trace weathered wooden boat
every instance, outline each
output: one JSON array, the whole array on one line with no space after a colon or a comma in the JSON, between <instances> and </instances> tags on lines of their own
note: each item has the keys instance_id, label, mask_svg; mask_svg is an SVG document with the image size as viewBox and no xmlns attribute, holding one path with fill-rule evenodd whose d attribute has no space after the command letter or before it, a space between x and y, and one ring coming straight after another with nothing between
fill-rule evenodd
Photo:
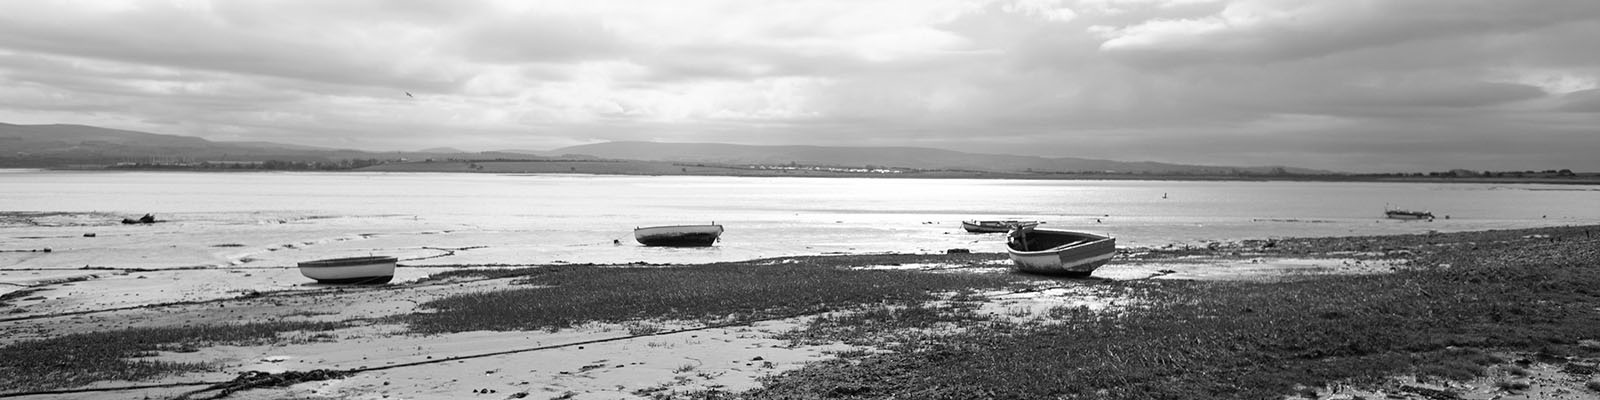
<instances>
[{"instance_id":1,"label":"weathered wooden boat","mask_svg":"<svg viewBox=\"0 0 1600 400\"><path fill-rule=\"evenodd\" d=\"M1037 226L1042 222L1034 221L1000 220L986 220L982 221L976 220L972 221L962 221L962 228L968 232L975 233L1002 233L1022 227Z\"/></svg>"},{"instance_id":2,"label":"weathered wooden boat","mask_svg":"<svg viewBox=\"0 0 1600 400\"><path fill-rule=\"evenodd\" d=\"M305 276L321 283L336 284L382 284L391 281L397 265L397 258L390 256L363 256L357 257L327 259L302 262L298 264L300 272Z\"/></svg>"},{"instance_id":3,"label":"weathered wooden boat","mask_svg":"<svg viewBox=\"0 0 1600 400\"><path fill-rule=\"evenodd\" d=\"M158 222L153 215L147 213L138 219L128 218L123 218L121 221L122 224L152 224Z\"/></svg>"},{"instance_id":4,"label":"weathered wooden boat","mask_svg":"<svg viewBox=\"0 0 1600 400\"><path fill-rule=\"evenodd\" d=\"M1386 210L1385 214L1387 218L1395 219L1416 220L1431 220L1435 218L1430 212L1426 211L1394 210Z\"/></svg>"},{"instance_id":5,"label":"weathered wooden boat","mask_svg":"<svg viewBox=\"0 0 1600 400\"><path fill-rule=\"evenodd\" d=\"M1088 276L1097 268L1107 263L1115 255L1115 238L1108 236L1086 232L1052 229L1037 229L1030 226L1011 231L1008 240L1008 253L1017 271L1030 273L1072 276Z\"/></svg>"},{"instance_id":6,"label":"weathered wooden boat","mask_svg":"<svg viewBox=\"0 0 1600 400\"><path fill-rule=\"evenodd\" d=\"M640 243L647 246L702 247L713 245L724 231L721 225L712 224L708 225L685 225L642 227L636 228L634 232L636 240Z\"/></svg>"}]
</instances>

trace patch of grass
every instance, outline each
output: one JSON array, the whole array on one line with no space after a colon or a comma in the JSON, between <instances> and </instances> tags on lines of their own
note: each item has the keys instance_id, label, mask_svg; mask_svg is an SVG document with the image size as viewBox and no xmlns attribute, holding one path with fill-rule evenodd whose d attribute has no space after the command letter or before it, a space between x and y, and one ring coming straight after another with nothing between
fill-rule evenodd
<instances>
[{"instance_id":1,"label":"patch of grass","mask_svg":"<svg viewBox=\"0 0 1600 400\"><path fill-rule=\"evenodd\" d=\"M803 257L786 259L782 262L731 263L668 267L552 266L528 269L473 272L501 276L523 276L518 282L537 287L491 292L463 294L421 304L433 312L392 317L417 332L438 333L483 330L558 330L590 322L623 322L645 320L679 320L721 322L735 322L819 312L862 304L885 303L912 303L939 299L937 294L979 288L1006 288L1019 283L1015 276L992 274L955 274L906 271L853 270L849 267L899 260L929 258L962 260L976 257L901 255L897 256Z\"/></svg>"},{"instance_id":2,"label":"patch of grass","mask_svg":"<svg viewBox=\"0 0 1600 400\"><path fill-rule=\"evenodd\" d=\"M831 316L825 315L814 318L806 326L776 335L778 339L790 341L793 345L813 345L837 342L860 346L885 344L919 340L942 328L966 327L990 321L989 317L976 313L976 306L970 303L957 303L938 305L923 303L893 305L874 305L855 311Z\"/></svg>"},{"instance_id":3,"label":"patch of grass","mask_svg":"<svg viewBox=\"0 0 1600 400\"><path fill-rule=\"evenodd\" d=\"M663 331L662 327L658 325L638 322L631 322L626 324L626 327L630 335L637 336L652 335Z\"/></svg>"},{"instance_id":4,"label":"patch of grass","mask_svg":"<svg viewBox=\"0 0 1600 400\"><path fill-rule=\"evenodd\" d=\"M776 399L851 398L1047 398L1164 399L1283 398L1298 387L1374 383L1395 375L1417 372L1451 378L1480 374L1493 359L1479 348L1557 354L1590 353L1576 344L1600 323L1600 240L1586 236L1595 226L1387 237L1279 240L1269 251L1301 255L1332 251L1362 251L1406 254L1414 268L1383 275L1326 277L1307 281L1265 283L1166 281L1107 282L1103 285L1142 294L1140 305L1112 317L1082 309L1064 308L1050 310L1057 323L1019 326L979 325L960 335L899 342L864 357L826 361L765 379L764 387L739 394L743 398Z\"/></svg>"},{"instance_id":5,"label":"patch of grass","mask_svg":"<svg viewBox=\"0 0 1600 400\"><path fill-rule=\"evenodd\" d=\"M1523 379L1500 379L1495 382L1495 387L1507 391L1521 391L1529 389L1531 386L1529 382Z\"/></svg>"},{"instance_id":6,"label":"patch of grass","mask_svg":"<svg viewBox=\"0 0 1600 400\"><path fill-rule=\"evenodd\" d=\"M1422 380L1437 379L1456 381L1461 381L1484 375L1488 367L1501 363L1503 360L1479 349L1467 348L1447 348L1441 351L1415 355L1411 361L1416 367L1413 374Z\"/></svg>"},{"instance_id":7,"label":"patch of grass","mask_svg":"<svg viewBox=\"0 0 1600 400\"><path fill-rule=\"evenodd\" d=\"M248 345L275 342L280 333L299 331L325 331L345 327L340 323L272 322L235 325L147 328L66 335L48 339L20 342L0 348L0 391L23 391L82 386L92 382L106 380L137 380L208 368L204 364L138 360L132 358L156 355L158 351L194 351L198 346L222 344Z\"/></svg>"},{"instance_id":8,"label":"patch of grass","mask_svg":"<svg viewBox=\"0 0 1600 400\"><path fill-rule=\"evenodd\" d=\"M10 302L19 299L27 299L32 295L46 290L48 289L36 288L29 288L3 294L0 294L0 307L6 307L11 306Z\"/></svg>"}]
</instances>

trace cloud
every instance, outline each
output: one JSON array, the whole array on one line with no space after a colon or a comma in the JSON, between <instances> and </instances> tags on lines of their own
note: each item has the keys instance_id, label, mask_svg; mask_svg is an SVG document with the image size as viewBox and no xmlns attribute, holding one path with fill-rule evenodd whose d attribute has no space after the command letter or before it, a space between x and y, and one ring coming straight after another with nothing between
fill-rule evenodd
<instances>
[{"instance_id":1,"label":"cloud","mask_svg":"<svg viewBox=\"0 0 1600 400\"><path fill-rule=\"evenodd\" d=\"M1600 13L1600 4L1574 1L1532 4L1486 0L1436 0L1393 2L1378 1L1306 2L1286 0L1242 0L1231 2L1213 14L1186 18L1157 18L1123 26L1095 26L1093 32L1106 39L1101 47L1112 54L1146 63L1234 62L1239 63L1272 62L1327 56L1370 48L1400 46L1458 36L1472 36L1479 39L1508 37L1572 23L1592 23L1592 18Z\"/></svg>"},{"instance_id":2,"label":"cloud","mask_svg":"<svg viewBox=\"0 0 1600 400\"><path fill-rule=\"evenodd\" d=\"M1600 3L1583 1L1512 2L1483 0L1348 1L1230 0L742 0L624 1L178 0L19 2L0 15L0 121L15 123L78 123L225 139L279 141L388 150L434 147L547 148L604 140L719 141L754 144L913 145L1005 153L1222 164L1286 164L1329 169L1389 168L1426 169L1477 159L1485 169L1568 158L1576 169L1600 170L1600 160L1587 160L1572 149L1600 147L1587 131L1600 122L1593 91L1600 80L1600 52L1584 51L1600 33Z\"/></svg>"},{"instance_id":3,"label":"cloud","mask_svg":"<svg viewBox=\"0 0 1600 400\"><path fill-rule=\"evenodd\" d=\"M418 65L415 41L428 42L426 35L410 31L401 26L382 24L359 25L359 31L348 22L329 26L315 25L320 18L305 20L272 13L226 12L206 7L187 8L159 2L139 3L133 9L75 13L63 8L74 3L51 3L40 5L43 16L16 12L0 19L7 26L5 35L0 35L0 46L18 51L126 64L130 68L146 66L298 79L328 84L446 87L459 76L453 76L446 65Z\"/></svg>"},{"instance_id":4,"label":"cloud","mask_svg":"<svg viewBox=\"0 0 1600 400\"><path fill-rule=\"evenodd\" d=\"M623 58L629 46L605 27L602 21L595 18L543 15L503 15L476 22L462 29L437 51L445 53L459 53L470 61L480 61L492 64L542 62L564 62Z\"/></svg>"},{"instance_id":5,"label":"cloud","mask_svg":"<svg viewBox=\"0 0 1600 400\"><path fill-rule=\"evenodd\" d=\"M1588 89L1580 91L1569 93L1562 97L1562 105L1557 109L1566 112L1589 113L1600 113L1600 89Z\"/></svg>"}]
</instances>

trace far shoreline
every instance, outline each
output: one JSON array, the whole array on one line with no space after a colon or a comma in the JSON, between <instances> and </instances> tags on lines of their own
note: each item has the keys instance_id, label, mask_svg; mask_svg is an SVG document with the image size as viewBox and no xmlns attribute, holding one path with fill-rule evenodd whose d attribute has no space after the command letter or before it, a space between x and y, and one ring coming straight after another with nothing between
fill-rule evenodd
<instances>
[{"instance_id":1,"label":"far shoreline","mask_svg":"<svg viewBox=\"0 0 1600 400\"><path fill-rule=\"evenodd\" d=\"M1401 173L1377 174L1259 174L1255 173L1209 174L1034 171L1030 172L1005 172L966 170L937 170L883 169L868 173L866 168L826 167L813 166L809 169L770 169L739 165L624 160L449 160L390 163L354 169L270 169L177 167L167 166L145 167L112 167L95 165L37 168L52 171L72 171L205 172L398 172L423 173L561 174L633 176L703 176L904 179L953 179L1157 181L1313 182L1467 184L1521 184L1600 185L1600 173L1579 173L1567 176L1509 177L1475 177L1408 175Z\"/></svg>"}]
</instances>

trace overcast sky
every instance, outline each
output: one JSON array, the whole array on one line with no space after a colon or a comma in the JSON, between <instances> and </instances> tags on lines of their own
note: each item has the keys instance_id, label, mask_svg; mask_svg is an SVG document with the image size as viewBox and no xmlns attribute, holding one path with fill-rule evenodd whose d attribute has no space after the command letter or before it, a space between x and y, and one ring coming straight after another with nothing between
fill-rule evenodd
<instances>
[{"instance_id":1,"label":"overcast sky","mask_svg":"<svg viewBox=\"0 0 1600 400\"><path fill-rule=\"evenodd\" d=\"M1361 172L1446 170L1600 169L1600 0L809 0L463 1L455 0L155 1L0 0L0 122L23 124L74 123L229 141L266 141L370 150L413 150L442 146L474 151L505 149L541 150L613 140L862 146L919 146L974 152L1224 165L1281 165Z\"/></svg>"}]
</instances>

